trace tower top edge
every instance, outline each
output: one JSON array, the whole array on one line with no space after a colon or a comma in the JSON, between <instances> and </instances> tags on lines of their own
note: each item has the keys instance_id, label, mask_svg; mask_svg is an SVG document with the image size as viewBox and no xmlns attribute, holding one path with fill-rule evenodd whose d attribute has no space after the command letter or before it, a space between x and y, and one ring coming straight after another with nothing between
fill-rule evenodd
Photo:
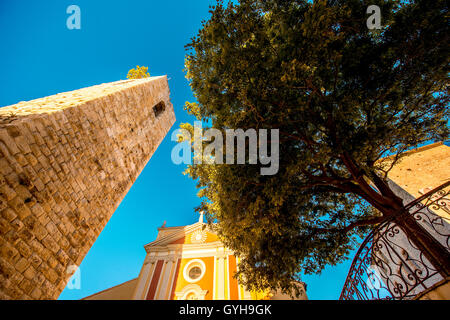
<instances>
[{"instance_id":1,"label":"tower top edge","mask_svg":"<svg viewBox=\"0 0 450 320\"><path fill-rule=\"evenodd\" d=\"M60 93L28 101L21 101L16 104L0 107L0 120L4 118L9 118L13 119L16 116L23 116L44 113L49 113L58 111L78 105L106 96L135 87L141 86L153 82L166 82L162 85L162 89L167 86L167 75L138 79L134 79L120 80L112 82L99 84L70 91Z\"/></svg>"}]
</instances>

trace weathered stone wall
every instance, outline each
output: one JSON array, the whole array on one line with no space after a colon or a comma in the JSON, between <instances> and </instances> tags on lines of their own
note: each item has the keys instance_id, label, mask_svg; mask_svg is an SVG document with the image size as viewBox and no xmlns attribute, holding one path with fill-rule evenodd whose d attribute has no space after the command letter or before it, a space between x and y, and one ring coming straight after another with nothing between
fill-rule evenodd
<instances>
[{"instance_id":1,"label":"weathered stone wall","mask_svg":"<svg viewBox=\"0 0 450 320\"><path fill-rule=\"evenodd\" d=\"M72 264L78 266L174 122L175 117L169 95L167 77L155 77L146 79L122 81L95 86L18 104L0 109L0 299L56 299L64 288L71 275L68 270Z\"/></svg>"},{"instance_id":2,"label":"weathered stone wall","mask_svg":"<svg viewBox=\"0 0 450 320\"><path fill-rule=\"evenodd\" d=\"M397 183L403 189L416 198L433 189L449 181L450 177L450 148L441 142L418 148L405 153L405 154L389 173L389 178Z\"/></svg>"}]
</instances>

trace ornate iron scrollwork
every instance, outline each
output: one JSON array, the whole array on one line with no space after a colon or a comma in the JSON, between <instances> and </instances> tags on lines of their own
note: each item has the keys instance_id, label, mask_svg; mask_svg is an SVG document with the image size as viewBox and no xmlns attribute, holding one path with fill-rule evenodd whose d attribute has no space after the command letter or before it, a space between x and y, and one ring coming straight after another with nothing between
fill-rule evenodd
<instances>
[{"instance_id":1,"label":"ornate iron scrollwork","mask_svg":"<svg viewBox=\"0 0 450 320\"><path fill-rule=\"evenodd\" d=\"M393 300L412 299L435 284L444 279L435 266L427 259L425 254L407 236L396 223L391 217L374 228L365 239L359 249L353 261L339 300ZM428 234L436 239L450 253L450 196L450 182L448 182L414 200L405 207L407 212Z\"/></svg>"}]
</instances>

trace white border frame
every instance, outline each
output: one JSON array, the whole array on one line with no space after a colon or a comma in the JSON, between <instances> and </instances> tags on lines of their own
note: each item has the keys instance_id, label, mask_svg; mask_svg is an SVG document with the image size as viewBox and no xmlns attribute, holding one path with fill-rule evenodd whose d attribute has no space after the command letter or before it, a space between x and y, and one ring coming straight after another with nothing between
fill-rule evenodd
<instances>
[{"instance_id":1,"label":"white border frame","mask_svg":"<svg viewBox=\"0 0 450 320\"><path fill-rule=\"evenodd\" d=\"M198 259L193 259L187 263L183 270L183 275L185 280L190 283L195 283L201 280L205 274L206 272L206 268L205 264L202 260ZM197 266L199 266L202 272L200 276L201 277L199 277L195 279L190 278L188 273L189 269L195 264Z\"/></svg>"}]
</instances>

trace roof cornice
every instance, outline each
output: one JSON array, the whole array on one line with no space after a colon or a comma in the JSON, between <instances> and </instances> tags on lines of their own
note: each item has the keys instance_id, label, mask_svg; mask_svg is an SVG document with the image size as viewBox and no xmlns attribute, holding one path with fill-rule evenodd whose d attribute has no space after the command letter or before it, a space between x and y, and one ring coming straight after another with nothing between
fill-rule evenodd
<instances>
[{"instance_id":1,"label":"roof cornice","mask_svg":"<svg viewBox=\"0 0 450 320\"><path fill-rule=\"evenodd\" d=\"M174 241L175 241L196 230L202 228L207 225L204 223L198 222L191 225L186 226L182 228L180 227L171 227L172 229L179 228L180 228L180 230L176 232L174 232L170 234L147 244L143 246L148 254L150 248L153 248L157 246L165 246L169 244ZM159 229L164 230L169 229L170 231L170 228L159 228ZM208 231L214 233L213 231L208 228Z\"/></svg>"}]
</instances>

